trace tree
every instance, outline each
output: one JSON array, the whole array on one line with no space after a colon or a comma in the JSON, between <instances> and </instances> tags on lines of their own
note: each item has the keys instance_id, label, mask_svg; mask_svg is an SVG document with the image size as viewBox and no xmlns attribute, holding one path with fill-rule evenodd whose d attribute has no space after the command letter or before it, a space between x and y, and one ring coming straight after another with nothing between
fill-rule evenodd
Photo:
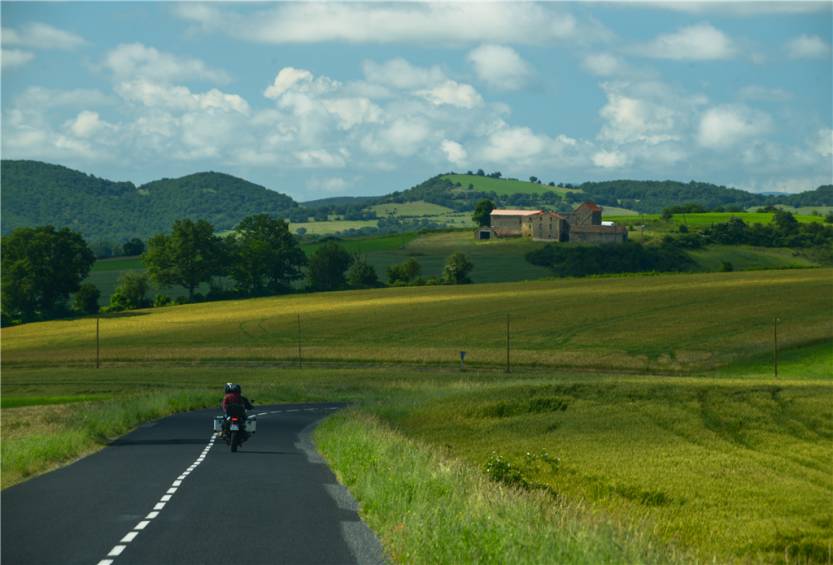
<instances>
[{"instance_id":1,"label":"tree","mask_svg":"<svg viewBox=\"0 0 833 565\"><path fill-rule=\"evenodd\" d=\"M536 183L538 182L538 178L535 176L531 176L530 175L529 180L532 183Z\"/></svg>"},{"instance_id":2,"label":"tree","mask_svg":"<svg viewBox=\"0 0 833 565\"><path fill-rule=\"evenodd\" d=\"M418 278L421 272L421 265L412 257L401 263L389 266L387 270L388 277L390 285L396 284L403 285L412 283Z\"/></svg>"},{"instance_id":3,"label":"tree","mask_svg":"<svg viewBox=\"0 0 833 565\"><path fill-rule=\"evenodd\" d=\"M2 305L4 318L25 321L48 317L56 314L63 309L70 294L79 290L81 281L86 277L95 260L95 256L79 233L66 229L56 230L52 225L33 228L18 228L2 239Z\"/></svg>"},{"instance_id":4,"label":"tree","mask_svg":"<svg viewBox=\"0 0 833 565\"><path fill-rule=\"evenodd\" d=\"M213 226L205 220L193 221L189 219L181 219L174 223L171 235L161 234L152 237L148 242L146 251L143 255L143 261L153 281L160 286L170 286L177 285L185 287L188 291L189 300L193 299L194 291L201 283L209 281L212 277L224 274L227 257L227 249L222 240L213 233Z\"/></svg>"},{"instance_id":5,"label":"tree","mask_svg":"<svg viewBox=\"0 0 833 565\"><path fill-rule=\"evenodd\" d=\"M476 173L477 176L485 176L485 173L483 169L478 169Z\"/></svg>"},{"instance_id":6,"label":"tree","mask_svg":"<svg viewBox=\"0 0 833 565\"><path fill-rule=\"evenodd\" d=\"M355 257L353 262L346 274L346 279L349 286L353 288L374 288L379 286L379 282L377 274L374 268L367 262L365 258Z\"/></svg>"},{"instance_id":7,"label":"tree","mask_svg":"<svg viewBox=\"0 0 833 565\"><path fill-rule=\"evenodd\" d=\"M471 280L468 275L475 266L471 263L465 255L457 251L449 257L445 265L443 275L443 282L446 284L470 284Z\"/></svg>"},{"instance_id":8,"label":"tree","mask_svg":"<svg viewBox=\"0 0 833 565\"><path fill-rule=\"evenodd\" d=\"M308 276L309 287L313 290L325 291L342 289L346 286L345 272L350 266L354 259L352 255L335 241L327 241L315 251L309 261Z\"/></svg>"},{"instance_id":9,"label":"tree","mask_svg":"<svg viewBox=\"0 0 833 565\"><path fill-rule=\"evenodd\" d=\"M73 308L77 311L83 313L96 313L100 310L98 302L101 294L99 289L93 283L82 283L75 294L73 301Z\"/></svg>"},{"instance_id":10,"label":"tree","mask_svg":"<svg viewBox=\"0 0 833 565\"><path fill-rule=\"evenodd\" d=\"M149 289L149 278L145 273L137 271L127 271L119 280L118 285L110 298L110 304L108 309L111 311L118 311L134 309L149 306L149 302L147 298L147 293Z\"/></svg>"},{"instance_id":11,"label":"tree","mask_svg":"<svg viewBox=\"0 0 833 565\"><path fill-rule=\"evenodd\" d=\"M140 255L144 252L145 248L145 244L141 239L137 238L132 238L123 244L123 254L127 256L136 256Z\"/></svg>"},{"instance_id":12,"label":"tree","mask_svg":"<svg viewBox=\"0 0 833 565\"><path fill-rule=\"evenodd\" d=\"M235 230L237 237L228 241L232 256L230 274L241 291L251 294L259 294L266 290L273 292L285 291L292 281L302 277L301 267L308 262L295 237L291 234L287 223L281 219L275 219L265 214L261 214L248 217L241 221Z\"/></svg>"},{"instance_id":13,"label":"tree","mask_svg":"<svg viewBox=\"0 0 833 565\"><path fill-rule=\"evenodd\" d=\"M475 224L479 226L491 226L491 221L490 214L495 208L494 203L490 200L480 200L476 205L475 210L472 215L472 219Z\"/></svg>"}]
</instances>

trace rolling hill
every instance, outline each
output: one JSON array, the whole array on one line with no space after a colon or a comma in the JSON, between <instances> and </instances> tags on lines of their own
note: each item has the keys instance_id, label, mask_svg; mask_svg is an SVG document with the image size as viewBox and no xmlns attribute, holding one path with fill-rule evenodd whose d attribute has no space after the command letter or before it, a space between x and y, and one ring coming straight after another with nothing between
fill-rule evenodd
<instances>
[{"instance_id":1,"label":"rolling hill","mask_svg":"<svg viewBox=\"0 0 833 565\"><path fill-rule=\"evenodd\" d=\"M175 220L181 218L206 219L219 230L232 228L242 218L259 212L280 215L298 206L290 197L227 174L212 172L198 173L175 179L162 179L137 187L131 182L115 182L64 167L40 162L2 160L2 190L3 234L7 233L18 227L51 224L57 227L68 227L79 232L88 240L119 240L135 237L143 238L168 230Z\"/></svg>"}]
</instances>

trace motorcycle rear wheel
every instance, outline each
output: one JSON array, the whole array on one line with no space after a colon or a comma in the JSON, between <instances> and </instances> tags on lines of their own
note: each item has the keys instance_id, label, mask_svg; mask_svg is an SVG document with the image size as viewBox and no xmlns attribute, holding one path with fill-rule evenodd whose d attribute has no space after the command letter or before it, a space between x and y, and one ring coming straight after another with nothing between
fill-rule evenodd
<instances>
[{"instance_id":1,"label":"motorcycle rear wheel","mask_svg":"<svg viewBox=\"0 0 833 565\"><path fill-rule=\"evenodd\" d=\"M236 452L238 448L239 442L239 432L237 431L232 431L231 434L230 442L231 448L231 452Z\"/></svg>"}]
</instances>

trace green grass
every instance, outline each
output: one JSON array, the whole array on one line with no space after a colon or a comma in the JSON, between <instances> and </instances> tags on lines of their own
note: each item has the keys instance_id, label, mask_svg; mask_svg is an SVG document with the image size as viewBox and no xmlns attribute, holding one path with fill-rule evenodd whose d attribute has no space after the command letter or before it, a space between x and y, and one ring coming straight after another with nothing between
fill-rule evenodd
<instances>
[{"instance_id":1,"label":"green grass","mask_svg":"<svg viewBox=\"0 0 833 565\"><path fill-rule=\"evenodd\" d=\"M710 212L708 213L684 214L675 214L669 222L662 219L660 214L639 214L638 216L628 215L623 216L605 215L606 220L614 221L623 225L638 225L644 223L655 230L666 231L675 231L679 225L686 225L691 228L700 229L708 227L714 224L727 222L733 217L741 219L748 224L760 223L765 224L771 223L774 217L774 213L738 212ZM802 223L823 222L823 217L810 215L796 215L795 219Z\"/></svg>"},{"instance_id":2,"label":"green grass","mask_svg":"<svg viewBox=\"0 0 833 565\"><path fill-rule=\"evenodd\" d=\"M447 207L423 201L415 201L413 202L380 204L368 208L380 216L413 217L420 217L441 216L454 211Z\"/></svg>"},{"instance_id":3,"label":"green grass","mask_svg":"<svg viewBox=\"0 0 833 565\"><path fill-rule=\"evenodd\" d=\"M545 192L551 191L562 195L568 192L582 192L578 189L568 189L558 186L553 187L545 184L539 184L526 181L517 180L497 179L484 176L459 174L443 175L443 178L455 183L461 182L462 186L459 190L466 190L469 184L473 185L475 191L484 192L493 192L502 196L506 196L517 193L536 194L542 194Z\"/></svg>"},{"instance_id":4,"label":"green grass","mask_svg":"<svg viewBox=\"0 0 833 565\"><path fill-rule=\"evenodd\" d=\"M411 440L375 419L356 412L348 412L329 419L315 431L316 441L340 479L361 502L363 517L381 538L388 553L396 563L545 563L674 562L675 555L659 552L643 535L627 534L583 510L580 505L557 501L543 493L530 494L498 487L476 470L451 459L441 451Z\"/></svg>"},{"instance_id":5,"label":"green grass","mask_svg":"<svg viewBox=\"0 0 833 565\"><path fill-rule=\"evenodd\" d=\"M359 229L367 227L377 227L379 221L375 220L329 220L325 221L294 223L290 223L289 228L292 233L296 233L299 228L304 228L307 234L322 235L331 235L351 229Z\"/></svg>"},{"instance_id":6,"label":"green grass","mask_svg":"<svg viewBox=\"0 0 833 565\"><path fill-rule=\"evenodd\" d=\"M372 408L395 429L482 469L497 452L528 479L558 494L560 500L582 500L616 518L640 521L663 541L692 549L702 561L778 561L787 556L792 561L828 562L833 536L830 505L822 502L833 499L830 465L833 460L833 393L830 383L742 382L706 380L554 378L537 382L487 386L462 386L445 397ZM532 462L527 455L544 451L561 460L556 470Z\"/></svg>"},{"instance_id":7,"label":"green grass","mask_svg":"<svg viewBox=\"0 0 833 565\"><path fill-rule=\"evenodd\" d=\"M730 262L735 270L758 269L773 269L817 267L818 263L797 251L787 248L768 248L743 245L711 245L701 249L687 251L704 271L717 271L721 270L723 262Z\"/></svg>"},{"instance_id":8,"label":"green grass","mask_svg":"<svg viewBox=\"0 0 833 565\"><path fill-rule=\"evenodd\" d=\"M100 259L95 262L91 270L92 273L100 273L114 271L142 270L144 267L141 257L137 256L129 257L116 257L104 259Z\"/></svg>"},{"instance_id":9,"label":"green grass","mask_svg":"<svg viewBox=\"0 0 833 565\"><path fill-rule=\"evenodd\" d=\"M14 395L4 395L0 401L0 407L5 408L14 408L26 406L37 406L66 404L102 400L110 397L109 395L93 394L76 394L74 395L40 396L30 395L12 396Z\"/></svg>"},{"instance_id":10,"label":"green grass","mask_svg":"<svg viewBox=\"0 0 833 565\"><path fill-rule=\"evenodd\" d=\"M637 216L641 214L637 211L629 209L610 206L602 206L603 210L603 219L607 221L612 218L618 218L620 221L622 216L628 217Z\"/></svg>"}]
</instances>

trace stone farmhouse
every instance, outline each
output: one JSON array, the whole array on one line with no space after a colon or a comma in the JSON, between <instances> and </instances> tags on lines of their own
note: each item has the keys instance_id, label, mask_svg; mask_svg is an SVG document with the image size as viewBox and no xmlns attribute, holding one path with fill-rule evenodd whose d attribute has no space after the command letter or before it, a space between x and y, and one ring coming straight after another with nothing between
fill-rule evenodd
<instances>
[{"instance_id":1,"label":"stone farmhouse","mask_svg":"<svg viewBox=\"0 0 833 565\"><path fill-rule=\"evenodd\" d=\"M585 202L567 215L552 211L498 209L491 211L491 226L482 226L476 233L476 238L483 240L497 238L524 237L542 241L601 243L621 243L627 240L627 229L623 226L618 226L602 221L602 208L592 202Z\"/></svg>"}]
</instances>

